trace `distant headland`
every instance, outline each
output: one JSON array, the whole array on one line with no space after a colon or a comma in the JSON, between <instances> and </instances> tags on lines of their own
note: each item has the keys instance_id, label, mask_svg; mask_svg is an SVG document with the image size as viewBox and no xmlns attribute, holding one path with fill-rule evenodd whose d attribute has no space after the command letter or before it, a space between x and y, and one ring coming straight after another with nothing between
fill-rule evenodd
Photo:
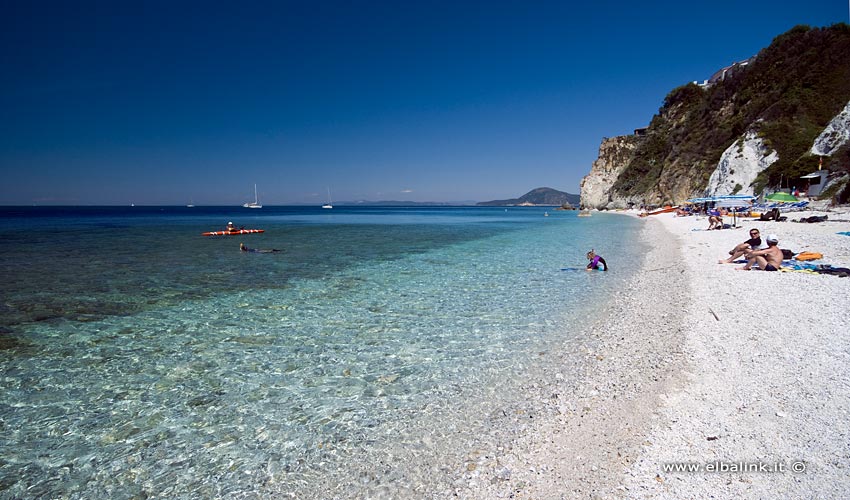
<instances>
[{"instance_id":1,"label":"distant headland","mask_svg":"<svg viewBox=\"0 0 850 500\"><path fill-rule=\"evenodd\" d=\"M533 190L518 198L503 200L496 200L476 203L477 206L576 206L580 203L580 195L567 193L546 187L542 187Z\"/></svg>"}]
</instances>

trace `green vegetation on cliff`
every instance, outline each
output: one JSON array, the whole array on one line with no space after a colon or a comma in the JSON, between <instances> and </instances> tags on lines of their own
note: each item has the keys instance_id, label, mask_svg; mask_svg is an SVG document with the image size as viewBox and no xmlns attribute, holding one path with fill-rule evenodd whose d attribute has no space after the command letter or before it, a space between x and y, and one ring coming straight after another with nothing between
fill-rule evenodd
<instances>
[{"instance_id":1,"label":"green vegetation on cliff","mask_svg":"<svg viewBox=\"0 0 850 500\"><path fill-rule=\"evenodd\" d=\"M766 186L779 186L781 179L795 178L812 171L819 162L809 152L816 137L850 100L850 25L840 24L825 28L796 27L777 37L748 64L732 66L723 79L705 88L692 83L675 89L668 94L658 114L653 118L646 135L613 187L618 195L636 197L651 194L659 200L680 198L684 195L703 191L723 152L749 130L755 130L768 146L778 152L779 160L760 175L756 182L756 191ZM824 162L830 170L850 170L850 148L846 147Z\"/></svg>"}]
</instances>

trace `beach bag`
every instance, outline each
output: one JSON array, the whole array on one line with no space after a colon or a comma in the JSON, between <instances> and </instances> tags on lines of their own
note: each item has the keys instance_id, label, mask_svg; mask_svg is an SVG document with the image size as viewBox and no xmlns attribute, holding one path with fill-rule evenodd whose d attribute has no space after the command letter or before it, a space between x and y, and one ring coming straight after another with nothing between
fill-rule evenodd
<instances>
[{"instance_id":1,"label":"beach bag","mask_svg":"<svg viewBox=\"0 0 850 500\"><path fill-rule=\"evenodd\" d=\"M817 260L823 258L823 256L821 253L813 252L802 252L795 257L796 260L801 261Z\"/></svg>"}]
</instances>

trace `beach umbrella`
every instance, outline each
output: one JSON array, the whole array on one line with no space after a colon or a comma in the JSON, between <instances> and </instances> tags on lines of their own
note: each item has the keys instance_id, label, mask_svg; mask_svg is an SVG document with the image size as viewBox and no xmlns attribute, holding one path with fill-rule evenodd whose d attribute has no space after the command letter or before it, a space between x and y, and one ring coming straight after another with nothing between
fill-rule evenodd
<instances>
[{"instance_id":1,"label":"beach umbrella","mask_svg":"<svg viewBox=\"0 0 850 500\"><path fill-rule=\"evenodd\" d=\"M782 192L776 192L769 195L764 200L775 202L798 202L797 198L790 194Z\"/></svg>"}]
</instances>

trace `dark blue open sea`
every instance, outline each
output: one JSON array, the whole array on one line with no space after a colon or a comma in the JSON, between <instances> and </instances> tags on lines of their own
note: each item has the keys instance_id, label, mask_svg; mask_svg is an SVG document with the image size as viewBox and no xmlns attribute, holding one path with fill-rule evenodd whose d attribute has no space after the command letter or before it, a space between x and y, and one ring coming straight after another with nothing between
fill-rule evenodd
<instances>
[{"instance_id":1,"label":"dark blue open sea","mask_svg":"<svg viewBox=\"0 0 850 500\"><path fill-rule=\"evenodd\" d=\"M640 222L630 217L601 214L579 219L576 213L540 208L357 208L267 207L259 210L225 207L0 207L0 475L0 498L203 498L320 497L319 485L341 498L380 496L375 492L428 491L497 421L499 409L524 398L523 388L546 363L568 363L563 356L541 354L563 352L611 293L624 285L643 250L636 237ZM201 232L222 229L229 220L242 227L266 229L264 234L205 238ZM586 266L585 253L593 246L613 268L609 273L561 270ZM240 241L250 247L283 250L268 254L239 252Z\"/></svg>"}]
</instances>

